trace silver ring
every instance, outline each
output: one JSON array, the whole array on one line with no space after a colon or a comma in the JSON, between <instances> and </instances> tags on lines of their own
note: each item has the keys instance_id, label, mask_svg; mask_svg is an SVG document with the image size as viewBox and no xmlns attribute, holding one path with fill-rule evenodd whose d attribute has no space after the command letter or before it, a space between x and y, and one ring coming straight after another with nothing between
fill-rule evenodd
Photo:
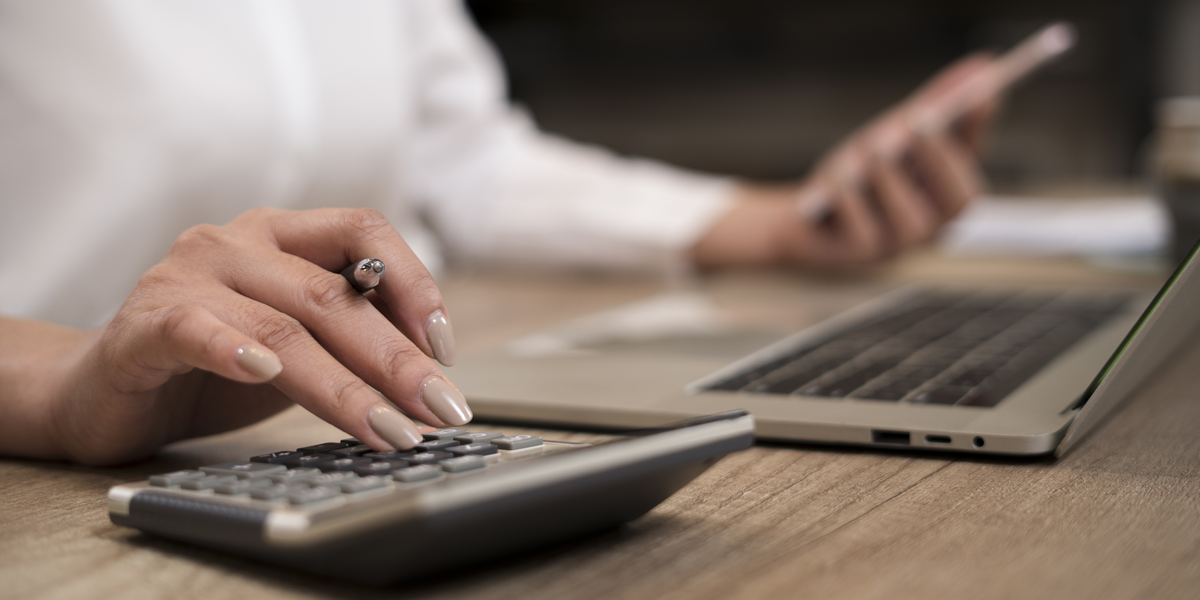
<instances>
[{"instance_id":1,"label":"silver ring","mask_svg":"<svg viewBox=\"0 0 1200 600\"><path fill-rule=\"evenodd\" d=\"M386 270L385 264L379 258L366 258L355 263L342 270L341 274L350 284L356 290L360 293L364 293L378 286L382 276Z\"/></svg>"}]
</instances>

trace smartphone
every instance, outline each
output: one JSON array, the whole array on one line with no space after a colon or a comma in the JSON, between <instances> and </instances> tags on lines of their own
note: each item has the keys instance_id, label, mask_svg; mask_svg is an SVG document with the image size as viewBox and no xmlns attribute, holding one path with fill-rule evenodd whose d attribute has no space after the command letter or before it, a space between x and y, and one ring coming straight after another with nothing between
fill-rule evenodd
<instances>
[{"instance_id":1,"label":"smartphone","mask_svg":"<svg viewBox=\"0 0 1200 600\"><path fill-rule=\"evenodd\" d=\"M1054 22L1042 28L993 61L990 66L958 86L953 92L942 97L937 105L931 107L920 115L920 128L927 131L942 131L951 126L973 109L996 97L1042 66L1065 53L1075 45L1077 38L1076 29L1069 22ZM801 194L797 201L797 209L804 218L815 221L825 218L831 211L831 197L823 190L810 190ZM878 152L886 156L904 151L905 136L895 135L880 140Z\"/></svg>"}]
</instances>

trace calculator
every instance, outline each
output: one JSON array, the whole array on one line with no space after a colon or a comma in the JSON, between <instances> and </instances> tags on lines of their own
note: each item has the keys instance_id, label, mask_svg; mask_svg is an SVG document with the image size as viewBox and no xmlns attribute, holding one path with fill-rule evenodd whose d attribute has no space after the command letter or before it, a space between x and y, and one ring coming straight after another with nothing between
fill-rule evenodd
<instances>
[{"instance_id":1,"label":"calculator","mask_svg":"<svg viewBox=\"0 0 1200 600\"><path fill-rule=\"evenodd\" d=\"M273 563L315 574L380 585L440 572L478 561L514 556L540 546L614 527L643 515L729 453L748 448L753 444L753 417L744 411L735 411L636 432L616 440L595 445L554 441L488 430L442 429L424 435L424 442L409 452L378 452L351 438L154 476L145 481L115 486L107 494L111 522L153 534Z\"/></svg>"}]
</instances>

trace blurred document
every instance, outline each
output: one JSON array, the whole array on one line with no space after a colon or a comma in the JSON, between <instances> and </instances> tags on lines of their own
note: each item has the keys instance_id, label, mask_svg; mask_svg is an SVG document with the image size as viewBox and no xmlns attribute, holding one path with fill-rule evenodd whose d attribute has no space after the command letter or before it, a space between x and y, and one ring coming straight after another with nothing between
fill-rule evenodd
<instances>
[{"instance_id":1,"label":"blurred document","mask_svg":"<svg viewBox=\"0 0 1200 600\"><path fill-rule=\"evenodd\" d=\"M981 198L945 229L940 244L948 254L962 255L1059 256L1067 255L1090 256L1139 255L1158 253L1165 249L1169 235L1169 216L1167 210L1153 197L1138 197L1087 199L1059 199L990 196Z\"/></svg>"}]
</instances>

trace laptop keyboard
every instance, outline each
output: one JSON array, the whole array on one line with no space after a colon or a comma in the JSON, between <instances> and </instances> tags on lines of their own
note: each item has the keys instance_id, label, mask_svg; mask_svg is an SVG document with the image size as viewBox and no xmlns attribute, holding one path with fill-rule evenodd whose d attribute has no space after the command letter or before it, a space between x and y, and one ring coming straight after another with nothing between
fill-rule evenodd
<instances>
[{"instance_id":1,"label":"laptop keyboard","mask_svg":"<svg viewBox=\"0 0 1200 600\"><path fill-rule=\"evenodd\" d=\"M750 369L707 387L712 390L928 404L993 407L1057 356L1121 310L1132 295L948 293L925 293L906 303L899 311Z\"/></svg>"}]
</instances>

